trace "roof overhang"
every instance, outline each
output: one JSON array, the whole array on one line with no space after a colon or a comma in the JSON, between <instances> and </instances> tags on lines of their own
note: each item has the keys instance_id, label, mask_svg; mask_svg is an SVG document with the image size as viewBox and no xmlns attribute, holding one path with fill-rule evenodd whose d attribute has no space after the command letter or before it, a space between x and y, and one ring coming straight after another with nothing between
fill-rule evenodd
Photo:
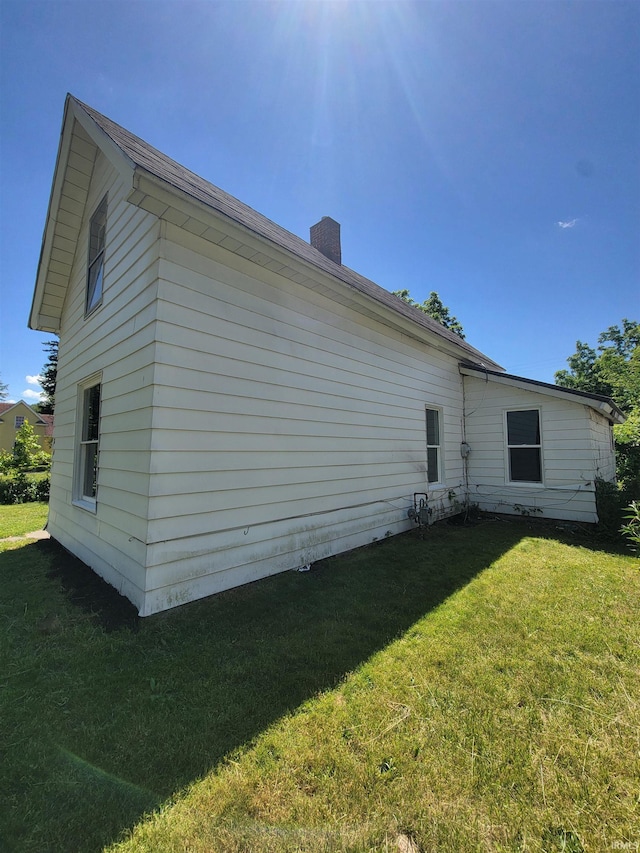
<instances>
[{"instance_id":1,"label":"roof overhang","mask_svg":"<svg viewBox=\"0 0 640 853\"><path fill-rule=\"evenodd\" d=\"M59 334L62 309L68 287L97 151L102 149L117 170L131 183L133 176L133 164L126 156L79 106L68 94L65 104L61 133L41 248L29 321L29 328Z\"/></svg>"},{"instance_id":2,"label":"roof overhang","mask_svg":"<svg viewBox=\"0 0 640 853\"><path fill-rule=\"evenodd\" d=\"M611 423L621 424L626 420L625 416L610 398L592 394L514 375L485 369L479 366L466 363L460 363L459 368L461 375L482 379L526 391L540 393L548 396L589 406L607 419Z\"/></svg>"},{"instance_id":3,"label":"roof overhang","mask_svg":"<svg viewBox=\"0 0 640 853\"><path fill-rule=\"evenodd\" d=\"M95 161L99 149L118 171L129 190L127 201L171 224L221 246L248 261L284 275L301 284L328 294L336 301L399 331L403 335L426 344L454 358L501 371L501 366L433 320L374 283L344 266L331 261L307 243L186 170L112 122L68 95L66 100L62 128L29 322L32 329L59 334L64 300L68 289Z\"/></svg>"},{"instance_id":4,"label":"roof overhang","mask_svg":"<svg viewBox=\"0 0 640 853\"><path fill-rule=\"evenodd\" d=\"M350 284L349 275L362 278L346 267L339 266L321 256L316 263L267 237L163 180L137 165L134 171L132 189L127 198L129 202L151 213L166 222L222 247L243 259L284 276L315 291L329 296L334 302L350 307L411 339L427 345L458 360L462 358L469 359L493 369L502 370L501 366L453 334L445 337L419 322L422 318L415 308L400 312ZM382 289L372 283L375 293ZM397 298L385 291L385 297Z\"/></svg>"}]
</instances>

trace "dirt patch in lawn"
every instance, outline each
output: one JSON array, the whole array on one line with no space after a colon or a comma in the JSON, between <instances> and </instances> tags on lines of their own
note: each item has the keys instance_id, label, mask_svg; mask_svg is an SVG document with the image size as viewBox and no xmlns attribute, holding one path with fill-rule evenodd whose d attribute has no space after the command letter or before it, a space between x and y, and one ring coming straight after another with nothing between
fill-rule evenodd
<instances>
[{"instance_id":1,"label":"dirt patch in lawn","mask_svg":"<svg viewBox=\"0 0 640 853\"><path fill-rule=\"evenodd\" d=\"M58 581L68 600L75 606L90 614L103 630L109 632L127 629L136 632L140 624L140 618L134 605L100 577L88 566L71 554L53 539L39 541L34 545L50 560L50 567L46 577Z\"/></svg>"}]
</instances>

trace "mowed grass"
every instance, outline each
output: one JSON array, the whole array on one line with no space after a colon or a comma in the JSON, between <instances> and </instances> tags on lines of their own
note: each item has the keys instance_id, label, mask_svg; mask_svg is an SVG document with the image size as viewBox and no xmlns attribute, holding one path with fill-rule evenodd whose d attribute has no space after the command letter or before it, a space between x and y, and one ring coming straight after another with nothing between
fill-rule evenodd
<instances>
[{"instance_id":1,"label":"mowed grass","mask_svg":"<svg viewBox=\"0 0 640 853\"><path fill-rule=\"evenodd\" d=\"M141 621L92 584L92 576L52 543L4 544L0 560L2 639L0 717L6 749L0 768L0 837L7 848L28 851L127 851L354 851L414 849L424 851L599 851L639 840L640 720L640 569L637 559L560 539L562 532L518 523L491 522L472 528L436 526L422 539L410 534L324 562L307 574L288 573Z\"/></svg>"},{"instance_id":2,"label":"mowed grass","mask_svg":"<svg viewBox=\"0 0 640 853\"><path fill-rule=\"evenodd\" d=\"M8 505L0 505L0 539L16 536L22 536L27 533L42 529L46 522L48 514L48 503L38 502L32 502L24 504Z\"/></svg>"}]
</instances>

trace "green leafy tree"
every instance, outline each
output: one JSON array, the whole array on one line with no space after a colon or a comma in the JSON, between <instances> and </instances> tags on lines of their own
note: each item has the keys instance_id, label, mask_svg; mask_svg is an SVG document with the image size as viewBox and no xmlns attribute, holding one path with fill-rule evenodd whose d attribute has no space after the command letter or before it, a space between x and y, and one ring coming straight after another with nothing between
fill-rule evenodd
<instances>
[{"instance_id":1,"label":"green leafy tree","mask_svg":"<svg viewBox=\"0 0 640 853\"><path fill-rule=\"evenodd\" d=\"M460 338L464 339L465 337L462 326L456 317L452 316L448 308L442 302L437 292L431 291L429 297L421 303L416 302L411 296L408 289L403 289L392 292L396 295L412 306L417 308L425 313L445 327L457 334Z\"/></svg>"},{"instance_id":2,"label":"green leafy tree","mask_svg":"<svg viewBox=\"0 0 640 853\"><path fill-rule=\"evenodd\" d=\"M57 376L58 350L58 340L54 340L44 342L43 347L48 353L48 359L41 372L41 383L45 396L44 400L39 405L39 409L40 413L53 414L55 403L55 395Z\"/></svg>"},{"instance_id":3,"label":"green leafy tree","mask_svg":"<svg viewBox=\"0 0 640 853\"><path fill-rule=\"evenodd\" d=\"M611 326L599 336L597 350L578 340L576 344L576 352L566 360L570 368L556 372L555 380L558 385L610 397L627 417L626 424L613 426L616 446L618 480L626 492L635 497L640 497L640 323L624 318L621 325Z\"/></svg>"},{"instance_id":4,"label":"green leafy tree","mask_svg":"<svg viewBox=\"0 0 640 853\"><path fill-rule=\"evenodd\" d=\"M45 466L50 460L49 454L45 453L41 447L37 436L32 426L26 418L17 432L13 449L11 466L15 471L22 472Z\"/></svg>"},{"instance_id":5,"label":"green leafy tree","mask_svg":"<svg viewBox=\"0 0 640 853\"><path fill-rule=\"evenodd\" d=\"M576 341L576 352L566 360L570 370L561 370L555 373L555 382L561 386L603 395L611 397L621 410L627 414L640 406L640 323L624 319L621 326L611 326L599 336L597 350L580 341Z\"/></svg>"},{"instance_id":6,"label":"green leafy tree","mask_svg":"<svg viewBox=\"0 0 640 853\"><path fill-rule=\"evenodd\" d=\"M0 381L0 401L5 400L7 400L6 399L8 395L8 386L7 384Z\"/></svg>"}]
</instances>

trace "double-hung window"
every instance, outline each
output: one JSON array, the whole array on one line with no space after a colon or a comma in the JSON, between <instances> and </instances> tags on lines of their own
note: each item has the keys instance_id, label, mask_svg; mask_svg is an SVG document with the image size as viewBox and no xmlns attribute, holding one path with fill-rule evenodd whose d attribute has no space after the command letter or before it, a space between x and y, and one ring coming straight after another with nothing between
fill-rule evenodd
<instances>
[{"instance_id":1,"label":"double-hung window","mask_svg":"<svg viewBox=\"0 0 640 853\"><path fill-rule=\"evenodd\" d=\"M16 415L14 421L14 425L15 429L20 429L23 425L25 420L25 416Z\"/></svg>"},{"instance_id":2,"label":"double-hung window","mask_svg":"<svg viewBox=\"0 0 640 853\"><path fill-rule=\"evenodd\" d=\"M437 483L442 481L441 435L441 413L439 409L430 408L426 407L426 430L427 452L427 479L428 483Z\"/></svg>"},{"instance_id":3,"label":"double-hung window","mask_svg":"<svg viewBox=\"0 0 640 853\"><path fill-rule=\"evenodd\" d=\"M542 483L542 451L540 421L540 412L536 409L506 411L507 442L509 481L514 482Z\"/></svg>"},{"instance_id":4,"label":"double-hung window","mask_svg":"<svg viewBox=\"0 0 640 853\"><path fill-rule=\"evenodd\" d=\"M74 494L77 502L89 509L95 509L97 494L99 438L100 430L100 415L101 385L98 379L79 387L77 459Z\"/></svg>"},{"instance_id":5,"label":"double-hung window","mask_svg":"<svg viewBox=\"0 0 640 853\"><path fill-rule=\"evenodd\" d=\"M101 304L102 297L107 208L107 198L105 195L90 220L86 301L85 313L88 315Z\"/></svg>"}]
</instances>

